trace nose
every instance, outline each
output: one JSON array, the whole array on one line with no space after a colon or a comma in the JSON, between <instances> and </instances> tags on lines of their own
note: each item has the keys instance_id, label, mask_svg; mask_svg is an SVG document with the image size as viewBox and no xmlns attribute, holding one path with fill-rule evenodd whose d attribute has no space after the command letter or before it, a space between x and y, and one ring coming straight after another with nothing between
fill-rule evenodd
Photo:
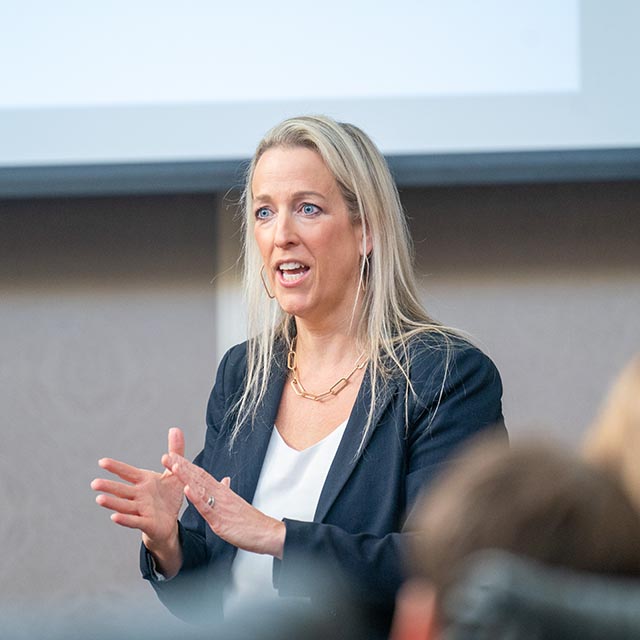
<instances>
[{"instance_id":1,"label":"nose","mask_svg":"<svg viewBox=\"0 0 640 640\"><path fill-rule=\"evenodd\" d=\"M285 248L297 244L298 239L295 227L295 222L292 216L287 212L283 212L276 217L276 226L274 238L274 243L277 248Z\"/></svg>"}]
</instances>

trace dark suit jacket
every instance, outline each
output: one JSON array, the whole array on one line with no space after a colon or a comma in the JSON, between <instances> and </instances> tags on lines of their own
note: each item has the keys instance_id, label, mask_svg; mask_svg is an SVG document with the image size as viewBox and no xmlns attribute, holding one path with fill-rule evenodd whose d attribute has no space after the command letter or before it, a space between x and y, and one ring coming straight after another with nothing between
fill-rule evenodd
<instances>
[{"instance_id":1,"label":"dark suit jacket","mask_svg":"<svg viewBox=\"0 0 640 640\"><path fill-rule=\"evenodd\" d=\"M502 387L498 372L489 358L467 342L458 339L448 351L441 338L431 336L412 341L410 352L410 375L415 394L407 397L402 379L391 381L381 393L363 451L357 453L369 409L370 381L366 374L319 499L313 523L284 519L287 531L282 561L274 560L274 584L280 595L312 595L313 587L303 579L315 562L352 591L358 599L388 623L396 594L403 577L403 543L408 533L401 533L406 516L418 496L459 444L488 427L505 434L501 408ZM223 357L208 405L205 447L194 461L218 479L229 475L232 488L247 501L252 501L286 381L286 351L275 360L267 394L254 422L242 431L230 451L228 441L231 420L228 413L242 391L246 368L246 343L234 347ZM154 576L148 554L142 548L141 561L143 576L151 581L163 603L180 617L199 618L200 605L208 612L220 610L222 591L227 584L236 549L214 534L191 504L179 524L184 563L179 574L170 581L158 581Z\"/></svg>"}]
</instances>

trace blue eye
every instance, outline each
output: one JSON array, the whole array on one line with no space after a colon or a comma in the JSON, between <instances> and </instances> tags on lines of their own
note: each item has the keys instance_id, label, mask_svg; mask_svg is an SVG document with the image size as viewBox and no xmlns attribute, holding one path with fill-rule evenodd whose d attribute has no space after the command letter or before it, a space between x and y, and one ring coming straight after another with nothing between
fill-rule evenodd
<instances>
[{"instance_id":1,"label":"blue eye","mask_svg":"<svg viewBox=\"0 0 640 640\"><path fill-rule=\"evenodd\" d=\"M306 215L313 215L319 212L320 210L318 206L308 203L304 203L301 208L301 212Z\"/></svg>"},{"instance_id":2,"label":"blue eye","mask_svg":"<svg viewBox=\"0 0 640 640\"><path fill-rule=\"evenodd\" d=\"M269 209L265 207L260 207L262 208L257 209L255 215L256 219L267 219L270 217L271 213Z\"/></svg>"}]
</instances>

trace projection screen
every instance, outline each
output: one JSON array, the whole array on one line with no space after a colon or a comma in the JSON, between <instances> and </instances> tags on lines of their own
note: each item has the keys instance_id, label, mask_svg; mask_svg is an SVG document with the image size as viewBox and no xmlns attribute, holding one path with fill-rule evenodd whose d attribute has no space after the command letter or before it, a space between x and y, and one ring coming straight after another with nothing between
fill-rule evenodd
<instances>
[{"instance_id":1,"label":"projection screen","mask_svg":"<svg viewBox=\"0 0 640 640\"><path fill-rule=\"evenodd\" d=\"M387 156L400 184L566 179L622 179L640 177L640 84L638 80L640 6L632 0L518 0L456 0L444 3L433 0L351 1L338 0L223 3L195 0L180 4L155 0L114 0L103 2L25 0L0 4L0 141L0 196L209 190L239 183L242 165L264 132L284 117L304 113L322 113L357 124L370 134Z\"/></svg>"}]
</instances>

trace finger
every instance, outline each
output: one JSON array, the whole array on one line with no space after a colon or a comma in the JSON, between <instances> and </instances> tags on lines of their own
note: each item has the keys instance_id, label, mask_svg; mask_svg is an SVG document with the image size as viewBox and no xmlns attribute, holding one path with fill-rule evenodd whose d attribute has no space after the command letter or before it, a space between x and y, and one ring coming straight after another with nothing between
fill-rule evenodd
<instances>
[{"instance_id":1,"label":"finger","mask_svg":"<svg viewBox=\"0 0 640 640\"><path fill-rule=\"evenodd\" d=\"M174 452L170 452L162 456L162 462L164 466L171 470L174 465L186 459L182 456Z\"/></svg>"},{"instance_id":2,"label":"finger","mask_svg":"<svg viewBox=\"0 0 640 640\"><path fill-rule=\"evenodd\" d=\"M202 468L181 457L170 455L175 461L170 470L185 484L189 484L195 487L217 487L221 484Z\"/></svg>"},{"instance_id":3,"label":"finger","mask_svg":"<svg viewBox=\"0 0 640 640\"><path fill-rule=\"evenodd\" d=\"M191 484L198 487L202 487L203 484L192 471L185 465L179 462L175 462L170 468L171 472L185 485Z\"/></svg>"},{"instance_id":4,"label":"finger","mask_svg":"<svg viewBox=\"0 0 640 640\"><path fill-rule=\"evenodd\" d=\"M177 454L184 457L185 449L185 445L184 434L180 428L175 427L168 430L168 452Z\"/></svg>"},{"instance_id":5,"label":"finger","mask_svg":"<svg viewBox=\"0 0 640 640\"><path fill-rule=\"evenodd\" d=\"M139 515L136 503L130 500L120 498L107 494L101 494L96 497L96 503L103 507L119 513L131 515Z\"/></svg>"},{"instance_id":6,"label":"finger","mask_svg":"<svg viewBox=\"0 0 640 640\"><path fill-rule=\"evenodd\" d=\"M193 487L187 484L184 489L184 494L206 520L207 517L215 507L215 496L212 491L208 493L204 487ZM210 496L214 498L214 504L210 505L208 501Z\"/></svg>"},{"instance_id":7,"label":"finger","mask_svg":"<svg viewBox=\"0 0 640 640\"><path fill-rule=\"evenodd\" d=\"M186 459L179 455L174 453L167 453L162 456L161 461L162 465L169 471L173 472L173 467L177 464L182 462L189 463Z\"/></svg>"},{"instance_id":8,"label":"finger","mask_svg":"<svg viewBox=\"0 0 640 640\"><path fill-rule=\"evenodd\" d=\"M230 488L230 486L231 480L229 476L225 477L221 480L221 484L228 488Z\"/></svg>"},{"instance_id":9,"label":"finger","mask_svg":"<svg viewBox=\"0 0 640 640\"><path fill-rule=\"evenodd\" d=\"M138 468L120 461L108 458L103 458L98 461L99 466L104 469L119 476L123 479L133 483L140 481L143 477L143 471Z\"/></svg>"},{"instance_id":10,"label":"finger","mask_svg":"<svg viewBox=\"0 0 640 640\"><path fill-rule=\"evenodd\" d=\"M114 523L128 528L137 529L144 531L146 526L148 523L146 519L137 515L124 514L116 512L116 513L111 514L110 518Z\"/></svg>"},{"instance_id":11,"label":"finger","mask_svg":"<svg viewBox=\"0 0 640 640\"><path fill-rule=\"evenodd\" d=\"M172 469L173 464L171 454L164 454L161 459L161 462L164 467L169 471L173 470Z\"/></svg>"},{"instance_id":12,"label":"finger","mask_svg":"<svg viewBox=\"0 0 640 640\"><path fill-rule=\"evenodd\" d=\"M100 478L96 478L91 483L91 488L96 491L108 493L122 498L129 499L133 498L135 495L135 488L131 485Z\"/></svg>"}]
</instances>

